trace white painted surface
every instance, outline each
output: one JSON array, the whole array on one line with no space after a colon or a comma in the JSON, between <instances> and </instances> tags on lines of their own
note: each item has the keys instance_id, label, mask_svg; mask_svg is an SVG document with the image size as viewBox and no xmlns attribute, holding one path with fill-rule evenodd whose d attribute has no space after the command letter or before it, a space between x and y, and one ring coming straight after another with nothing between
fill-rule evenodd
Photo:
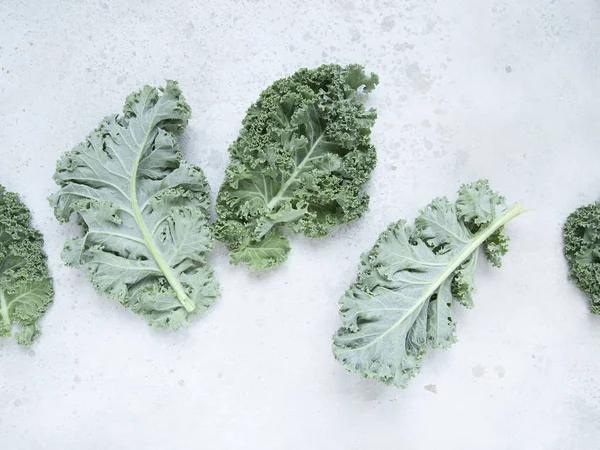
<instances>
[{"instance_id":1,"label":"white painted surface","mask_svg":"<svg viewBox=\"0 0 600 450\"><path fill-rule=\"evenodd\" d=\"M22 194L44 235L56 286L56 301L41 323L43 335L31 349L18 348L11 340L0 342L0 448L10 450L69 449L299 449L596 450L600 439L600 318L589 314L585 299L567 279L561 251L561 223L577 205L597 200L600 190L600 71L600 6L597 1L365 1L108 1L0 1L0 183ZM105 115L119 111L126 95L144 85L177 78L195 113L184 138L186 158L204 167L215 193L227 163L227 147L236 136L245 110L271 82L304 66L313 67L325 62L360 63L381 76L381 84L370 101L380 112L373 136L380 158L368 190L372 197L371 212L320 241L295 238L289 261L279 270L259 276L229 265L222 245L211 258L222 286L222 299L190 328L175 335L150 329L141 318L95 293L81 272L63 267L59 255L64 239L76 228L57 224L45 199L55 188L51 178L57 157L80 141ZM453 196L460 183L483 177L511 201L520 201L533 210L507 227L513 243L502 271L481 264L474 311L458 310L459 341L451 350L431 352L408 390L397 390L347 374L331 357L330 336L338 328L337 299L355 276L358 259L388 223L402 217L410 218L435 195Z\"/></svg>"}]
</instances>

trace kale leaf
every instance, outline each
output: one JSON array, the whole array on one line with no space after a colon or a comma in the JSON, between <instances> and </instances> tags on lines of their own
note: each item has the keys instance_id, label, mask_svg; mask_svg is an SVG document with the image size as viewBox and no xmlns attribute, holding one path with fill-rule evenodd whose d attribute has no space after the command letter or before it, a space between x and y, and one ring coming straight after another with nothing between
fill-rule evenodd
<instances>
[{"instance_id":1,"label":"kale leaf","mask_svg":"<svg viewBox=\"0 0 600 450\"><path fill-rule=\"evenodd\" d=\"M218 294L218 287L205 257L212 249L212 235L209 225L209 187L201 169L183 160L177 138L183 131L190 117L190 110L176 82L168 80L165 88L146 87L127 97L122 115L109 116L83 141L59 160L54 179L61 188L50 200L60 221L67 222L74 213L85 234L67 241L62 254L63 260L70 266L85 268L93 284L97 290L146 318L150 325L176 329L186 324L190 316L202 312L213 303Z\"/></svg>"},{"instance_id":2,"label":"kale leaf","mask_svg":"<svg viewBox=\"0 0 600 450\"><path fill-rule=\"evenodd\" d=\"M41 233L30 226L30 212L15 193L8 192L0 185L0 338L13 336L20 345L30 345L39 334L37 323L52 301L53 295L52 281L49 275L46 256L43 250L43 241Z\"/></svg>"},{"instance_id":3,"label":"kale leaf","mask_svg":"<svg viewBox=\"0 0 600 450\"><path fill-rule=\"evenodd\" d=\"M564 246L564 255L569 266L569 276L583 292L588 296L591 312L600 315L600 202L580 207L569 215L563 228Z\"/></svg>"},{"instance_id":4,"label":"kale leaf","mask_svg":"<svg viewBox=\"0 0 600 450\"><path fill-rule=\"evenodd\" d=\"M217 198L216 208L217 218L214 228L216 238L229 246L231 263L245 262L252 270L268 269L284 262L290 249L284 228L312 237L326 236L330 228L360 217L368 208L369 197L362 192L376 164L376 152L370 141L370 132L376 118L375 109L366 109L363 102L366 92L371 92L379 82L376 74L366 75L360 65L324 65L314 70L302 69L291 76L277 81L263 92L256 103L249 108L239 136L229 149L231 160Z\"/></svg>"},{"instance_id":5,"label":"kale leaf","mask_svg":"<svg viewBox=\"0 0 600 450\"><path fill-rule=\"evenodd\" d=\"M452 306L455 301L468 307L472 306L471 294L474 290L474 277L479 247L483 247L485 256L494 266L500 266L501 258L507 251L508 238L502 229L505 224L523 212L523 206L516 204L498 213L498 207L504 207L504 199L490 189L487 181L482 180L461 187L456 204L439 197L421 211L412 229L402 220L396 222L380 235L373 249L363 256L357 280L340 299L340 312L342 326L333 337L333 352L336 359L348 370L366 378L373 378L390 385L404 387L419 370L422 358L428 348L446 348L456 342L456 326L452 316Z\"/></svg>"}]
</instances>

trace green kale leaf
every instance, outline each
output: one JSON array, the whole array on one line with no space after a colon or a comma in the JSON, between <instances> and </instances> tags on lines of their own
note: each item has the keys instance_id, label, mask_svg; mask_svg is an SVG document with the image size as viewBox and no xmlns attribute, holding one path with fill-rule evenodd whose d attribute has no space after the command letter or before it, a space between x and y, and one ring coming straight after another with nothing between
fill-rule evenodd
<instances>
[{"instance_id":1,"label":"green kale leaf","mask_svg":"<svg viewBox=\"0 0 600 450\"><path fill-rule=\"evenodd\" d=\"M214 228L216 238L228 246L232 263L244 262L253 270L269 269L284 262L290 249L284 228L312 237L326 236L330 228L360 217L368 208L369 197L362 192L376 164L376 152L370 141L370 132L376 118L375 109L364 109L364 92L371 92L379 82L376 74L366 75L360 65L325 65L313 70L302 69L291 76L277 81L263 92L256 103L249 108L239 136L229 149L231 160L217 198L216 208L217 218Z\"/></svg>"},{"instance_id":2,"label":"green kale leaf","mask_svg":"<svg viewBox=\"0 0 600 450\"><path fill-rule=\"evenodd\" d=\"M587 295L591 312L600 315L600 201L579 208L569 215L563 229L564 245L564 255L568 264L570 277L583 292Z\"/></svg>"},{"instance_id":3,"label":"green kale leaf","mask_svg":"<svg viewBox=\"0 0 600 450\"><path fill-rule=\"evenodd\" d=\"M340 299L340 311L342 326L333 337L333 352L336 359L348 370L366 378L373 378L390 385L405 387L411 378L419 371L422 358L428 348L446 348L456 342L455 323L451 316L454 301L472 307L471 295L474 290L474 275L480 247L484 248L484 254L493 265L500 266L500 260L507 250L508 238L502 229L505 224L524 211L518 203L498 213L498 207L504 207L504 199L490 189L487 181L481 180L461 187L456 204L439 197L421 211L412 229L402 220L396 222L380 235L373 249L363 256L357 280Z\"/></svg>"},{"instance_id":4,"label":"green kale leaf","mask_svg":"<svg viewBox=\"0 0 600 450\"><path fill-rule=\"evenodd\" d=\"M39 334L37 322L47 309L53 298L53 290L52 281L49 275L46 256L43 250L43 241L41 233L30 226L30 212L15 193L8 192L0 185L0 338L13 336L20 345L30 345Z\"/></svg>"},{"instance_id":5,"label":"green kale leaf","mask_svg":"<svg viewBox=\"0 0 600 450\"><path fill-rule=\"evenodd\" d=\"M190 109L175 81L167 81L166 87L158 89L148 86L127 97L122 115L109 116L83 141L59 160L54 178L61 189L50 198L58 219L66 223L74 213L85 234L67 241L61 256L67 265L86 268L90 279L97 290L146 318L151 326L177 329L186 324L190 316L202 312L213 303L218 294L218 286L205 257L212 249L212 233L209 226L209 186L201 169L183 160L177 139L190 119Z\"/></svg>"}]
</instances>

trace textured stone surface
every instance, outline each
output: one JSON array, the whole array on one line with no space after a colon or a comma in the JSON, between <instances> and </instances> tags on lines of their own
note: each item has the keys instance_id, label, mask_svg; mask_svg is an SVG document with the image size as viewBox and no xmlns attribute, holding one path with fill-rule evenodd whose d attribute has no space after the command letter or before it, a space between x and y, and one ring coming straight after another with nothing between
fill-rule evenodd
<instances>
[{"instance_id":1,"label":"textured stone surface","mask_svg":"<svg viewBox=\"0 0 600 450\"><path fill-rule=\"evenodd\" d=\"M55 303L42 322L42 338L30 349L18 348L12 341L0 341L0 448L9 450L64 449L297 449L596 450L600 439L600 318L589 315L585 299L566 278L566 264L561 254L561 223L577 205L596 200L600 193L599 23L600 7L596 1L350 1L111 1L0 1L0 183L22 194L44 235L57 290ZM368 190L372 197L370 214L318 242L295 237L289 261L279 270L258 276L230 265L221 245L211 259L224 292L218 303L189 329L177 334L158 332L118 304L96 295L81 272L63 267L58 254L71 227L57 224L45 199L55 188L51 178L57 157L84 137L105 115L119 111L125 96L145 83L158 84L165 78L177 78L195 113L184 138L186 158L204 167L215 194L228 159L226 149L236 136L245 110L267 84L304 66L311 67L327 62L358 62L381 75L381 84L370 101L380 112L373 136L380 159ZM400 391L348 375L331 357L330 336L338 328L337 299L355 276L358 259L388 223L402 217L410 218L434 196L453 195L461 183L484 177L511 201L522 201L532 210L507 227L513 243L502 270L480 266L474 311L457 310L459 342L450 350L430 352L422 371L407 390Z\"/></svg>"}]
</instances>

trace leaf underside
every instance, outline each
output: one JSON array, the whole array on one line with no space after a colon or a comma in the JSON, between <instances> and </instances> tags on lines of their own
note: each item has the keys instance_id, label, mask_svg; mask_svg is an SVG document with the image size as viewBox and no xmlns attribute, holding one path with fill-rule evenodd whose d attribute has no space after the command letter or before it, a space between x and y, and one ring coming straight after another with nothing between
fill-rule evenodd
<instances>
[{"instance_id":1,"label":"leaf underside","mask_svg":"<svg viewBox=\"0 0 600 450\"><path fill-rule=\"evenodd\" d=\"M474 288L474 276L479 247L482 246L489 261L498 266L507 249L508 239L503 231L503 224L522 212L520 205L514 205L501 213L496 210L504 205L504 199L490 189L487 181L483 180L461 187L457 201L454 205L445 198L438 198L421 211L412 229L401 219L381 234L372 250L363 256L357 279L340 300L340 313L342 326L333 337L333 350L335 358L348 370L366 378L373 378L390 385L405 387L411 378L419 371L422 358L428 348L446 348L456 342L456 327L452 315L452 306L457 302L471 308Z\"/></svg>"},{"instance_id":2,"label":"leaf underside","mask_svg":"<svg viewBox=\"0 0 600 450\"><path fill-rule=\"evenodd\" d=\"M66 222L74 213L85 234L66 241L62 256L67 265L85 268L92 283L99 292L117 300L133 311L143 316L153 326L177 329L186 324L190 316L202 312L213 303L218 294L218 287L205 258L212 249L212 235L209 225L209 187L202 170L182 159L178 139L190 118L190 109L175 82L168 80L165 88L145 87L127 98L122 115L108 117L83 141L59 160L54 179L61 188L50 200L58 219Z\"/></svg>"},{"instance_id":3,"label":"leaf underside","mask_svg":"<svg viewBox=\"0 0 600 450\"><path fill-rule=\"evenodd\" d=\"M230 250L232 263L245 263L253 270L263 270L279 265L285 260L290 249L288 239L284 232L284 228L313 237L325 236L330 228L360 217L367 210L369 199L362 190L376 164L376 152L370 141L370 133L376 117L374 109L365 109L363 102L364 92L371 92L379 81L376 75L366 75L361 66L324 65L314 70L302 69L291 76L277 81L263 92L256 103L248 110L239 136L229 149L231 160L217 198L216 208L217 220L214 227L216 238L226 244Z\"/></svg>"},{"instance_id":4,"label":"leaf underside","mask_svg":"<svg viewBox=\"0 0 600 450\"><path fill-rule=\"evenodd\" d=\"M0 185L0 337L13 337L20 345L30 345L39 334L37 323L52 301L53 295L52 281L49 275L46 256L44 252L42 235L30 226L30 212L16 194L8 192Z\"/></svg>"}]
</instances>

